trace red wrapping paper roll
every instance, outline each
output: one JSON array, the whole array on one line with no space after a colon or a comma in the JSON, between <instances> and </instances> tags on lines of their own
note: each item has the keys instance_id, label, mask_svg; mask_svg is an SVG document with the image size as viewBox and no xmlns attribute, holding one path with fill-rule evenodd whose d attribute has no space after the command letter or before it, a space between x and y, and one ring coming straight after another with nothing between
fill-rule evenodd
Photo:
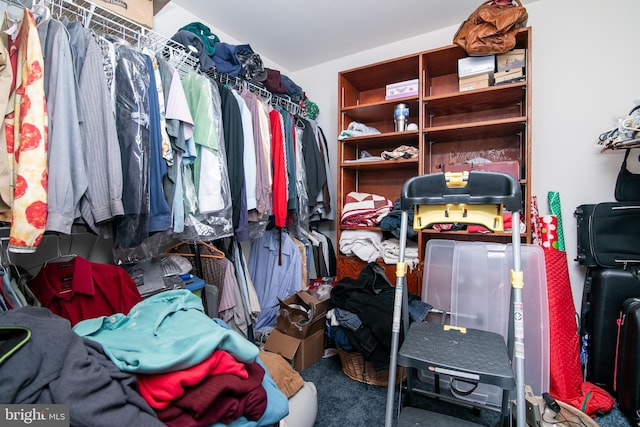
<instances>
[{"instance_id":1,"label":"red wrapping paper roll","mask_svg":"<svg viewBox=\"0 0 640 427\"><path fill-rule=\"evenodd\" d=\"M539 226L542 245L544 249L559 249L558 236L558 218L554 215L545 215L540 217L540 221Z\"/></svg>"}]
</instances>

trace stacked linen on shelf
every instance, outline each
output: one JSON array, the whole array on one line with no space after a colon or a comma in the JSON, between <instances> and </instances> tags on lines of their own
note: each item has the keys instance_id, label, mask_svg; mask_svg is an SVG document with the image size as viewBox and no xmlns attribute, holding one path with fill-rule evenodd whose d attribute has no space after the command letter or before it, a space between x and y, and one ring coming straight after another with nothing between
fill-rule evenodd
<instances>
[{"instance_id":1,"label":"stacked linen on shelf","mask_svg":"<svg viewBox=\"0 0 640 427\"><path fill-rule=\"evenodd\" d=\"M378 231L364 230L344 230L341 234L339 244L340 252L345 255L350 256L354 255L366 262L373 262L380 256L382 237L382 233Z\"/></svg>"},{"instance_id":2,"label":"stacked linen on shelf","mask_svg":"<svg viewBox=\"0 0 640 427\"><path fill-rule=\"evenodd\" d=\"M399 240L395 238L387 239L381 242L381 248L380 255L386 264L392 265L397 264L400 250ZM419 259L418 246L416 242L408 241L405 250L405 261L407 264L410 271L419 264Z\"/></svg>"},{"instance_id":3,"label":"stacked linen on shelf","mask_svg":"<svg viewBox=\"0 0 640 427\"><path fill-rule=\"evenodd\" d=\"M380 222L393 208L393 202L383 196L369 193L359 192L349 192L346 196L340 223L344 226L377 226Z\"/></svg>"}]
</instances>

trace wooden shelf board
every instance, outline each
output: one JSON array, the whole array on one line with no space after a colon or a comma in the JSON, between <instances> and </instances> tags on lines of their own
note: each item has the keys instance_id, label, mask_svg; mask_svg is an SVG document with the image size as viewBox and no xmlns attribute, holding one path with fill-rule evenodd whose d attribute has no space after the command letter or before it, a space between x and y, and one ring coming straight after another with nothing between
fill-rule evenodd
<instances>
[{"instance_id":1,"label":"wooden shelf board","mask_svg":"<svg viewBox=\"0 0 640 427\"><path fill-rule=\"evenodd\" d=\"M485 88L443 95L425 97L423 100L427 108L446 111L450 114L457 113L464 113L482 110L497 104L505 104L521 102L523 99L523 93L526 89L526 82L516 82L518 83L507 84Z\"/></svg>"},{"instance_id":2,"label":"wooden shelf board","mask_svg":"<svg viewBox=\"0 0 640 427\"><path fill-rule=\"evenodd\" d=\"M393 120L394 114L394 108L397 103L407 103L410 113L410 121L417 121L418 113L418 96L411 96L392 100L388 100L346 107L341 109L341 113L353 120L365 123L372 122L376 122L382 120Z\"/></svg>"},{"instance_id":3,"label":"wooden shelf board","mask_svg":"<svg viewBox=\"0 0 640 427\"><path fill-rule=\"evenodd\" d=\"M426 137L428 141L441 140L449 140L462 139L470 137L478 138L481 137L493 137L501 135L514 134L524 131L527 120L527 117L517 117L507 119L491 120L454 125L425 128Z\"/></svg>"},{"instance_id":4,"label":"wooden shelf board","mask_svg":"<svg viewBox=\"0 0 640 427\"><path fill-rule=\"evenodd\" d=\"M417 168L419 163L418 157L411 159L386 160L378 161L370 161L358 162L354 161L350 162L342 162L340 165L341 168L348 169L364 170L367 169L385 169L385 170L401 168L403 169L413 167Z\"/></svg>"}]
</instances>

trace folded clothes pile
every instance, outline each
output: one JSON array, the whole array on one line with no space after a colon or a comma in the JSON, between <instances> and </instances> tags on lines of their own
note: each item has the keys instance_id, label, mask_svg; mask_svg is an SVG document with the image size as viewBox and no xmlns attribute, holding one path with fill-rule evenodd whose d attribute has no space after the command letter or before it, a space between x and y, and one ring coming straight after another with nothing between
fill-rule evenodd
<instances>
[{"instance_id":1,"label":"folded clothes pile","mask_svg":"<svg viewBox=\"0 0 640 427\"><path fill-rule=\"evenodd\" d=\"M418 149L415 147L404 145L402 145L391 151L384 151L381 153L381 157L386 160L405 159L409 159L417 157L418 153Z\"/></svg>"}]
</instances>

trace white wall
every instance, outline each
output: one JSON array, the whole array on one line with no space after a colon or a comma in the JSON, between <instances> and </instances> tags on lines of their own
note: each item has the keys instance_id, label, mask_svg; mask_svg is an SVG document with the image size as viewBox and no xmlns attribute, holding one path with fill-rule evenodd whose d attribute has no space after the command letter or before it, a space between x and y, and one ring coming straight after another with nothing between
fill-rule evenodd
<instances>
[{"instance_id":1,"label":"white wall","mask_svg":"<svg viewBox=\"0 0 640 427\"><path fill-rule=\"evenodd\" d=\"M616 118L626 115L640 97L640 56L629 53L635 38L636 18L640 12L640 2L633 0L618 0L607 3L607 8L595 0L543 0L530 6L530 23L534 29L533 38L533 192L538 195L539 203L545 201L547 191L559 191L561 200L565 239L574 299L581 299L585 268L576 263L576 222L572 212L581 204L614 201L613 192L623 153L619 151L602 153L595 142L601 132L616 126Z\"/></svg>"},{"instance_id":2,"label":"white wall","mask_svg":"<svg viewBox=\"0 0 640 427\"><path fill-rule=\"evenodd\" d=\"M615 125L614 119L625 115L640 97L640 56L636 52L637 18L640 14L640 2L636 0L617 0L605 3L594 0L541 0L527 5L533 41L532 100L533 105L532 156L533 194L537 195L540 214L548 213L547 196L548 191L558 191L561 199L564 237L575 305L579 310L585 270L574 261L576 254L576 224L573 212L579 204L613 201L613 188L622 157L622 152L600 153L595 143L599 134ZM337 136L337 75L339 71L450 44L457 26L430 32L426 29L423 35L356 54L290 74L266 58L262 58L267 66L281 70L295 81L320 108L318 120L329 140L334 175L336 180L336 142L330 138ZM170 36L181 26L199 18L169 3L156 18L155 30ZM224 40L233 43L232 39L213 29Z\"/></svg>"}]
</instances>

